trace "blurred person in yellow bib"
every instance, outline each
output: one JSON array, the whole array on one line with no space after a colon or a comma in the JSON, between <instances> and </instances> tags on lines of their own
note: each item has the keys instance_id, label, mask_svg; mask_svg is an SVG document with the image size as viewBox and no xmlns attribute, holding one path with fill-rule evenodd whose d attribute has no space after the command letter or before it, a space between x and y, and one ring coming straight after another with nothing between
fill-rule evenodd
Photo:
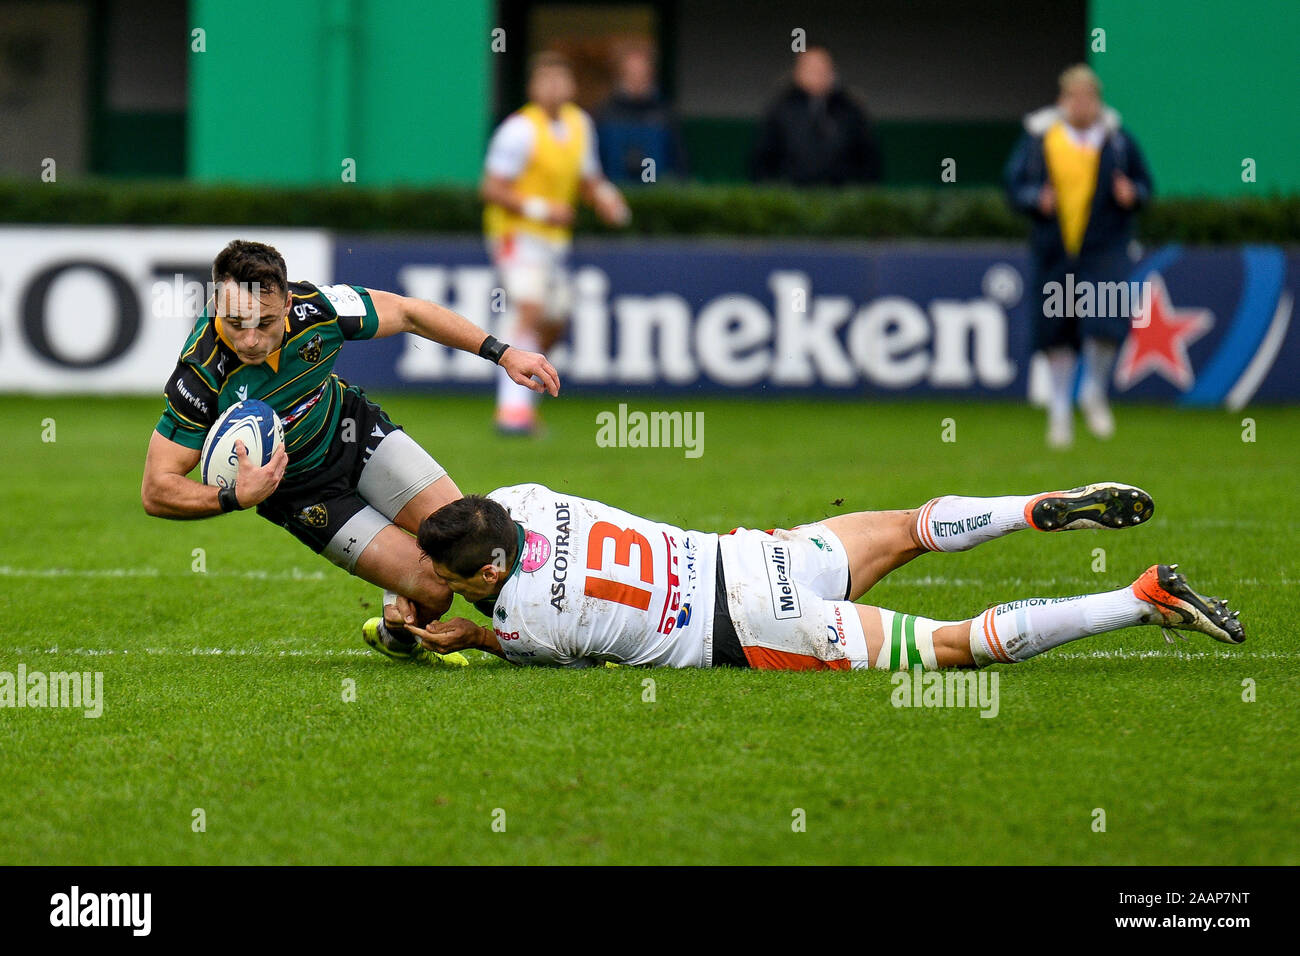
<instances>
[{"instance_id":1,"label":"blurred person in yellow bib","mask_svg":"<svg viewBox=\"0 0 1300 956\"><path fill-rule=\"evenodd\" d=\"M549 351L564 333L571 308L566 263L571 243L576 203L580 198L590 204L605 224L621 226L630 222L630 212L619 190L606 179L600 167L594 125L587 113L572 102L577 87L569 63L557 52L538 53L529 68L528 103L505 119L491 137L480 192L485 203L484 228L490 256L498 270L511 313L510 332L519 347ZM496 424L502 433L531 435L538 432L537 400L532 392L499 375L497 391Z\"/></svg>"}]
</instances>

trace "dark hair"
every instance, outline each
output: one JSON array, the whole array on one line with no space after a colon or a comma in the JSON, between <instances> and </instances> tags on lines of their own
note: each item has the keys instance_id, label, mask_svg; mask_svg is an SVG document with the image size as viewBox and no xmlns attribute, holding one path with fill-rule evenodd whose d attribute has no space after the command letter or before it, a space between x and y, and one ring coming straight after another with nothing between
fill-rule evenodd
<instances>
[{"instance_id":1,"label":"dark hair","mask_svg":"<svg viewBox=\"0 0 1300 956\"><path fill-rule=\"evenodd\" d=\"M573 70L570 62L564 54L553 50L542 50L532 56L528 62L528 75L530 79L538 72L543 69L554 68L564 69L572 74Z\"/></svg>"},{"instance_id":2,"label":"dark hair","mask_svg":"<svg viewBox=\"0 0 1300 956\"><path fill-rule=\"evenodd\" d=\"M212 267L213 283L220 284L230 278L239 283L259 283L261 288L282 292L288 292L287 270L284 259L278 251L270 245L246 240L232 240L214 259Z\"/></svg>"},{"instance_id":3,"label":"dark hair","mask_svg":"<svg viewBox=\"0 0 1300 956\"><path fill-rule=\"evenodd\" d=\"M494 558L505 555L505 569L512 568L517 549L516 525L505 508L497 502L479 495L468 495L445 505L422 521L418 530L417 540L420 548L429 558L443 565L457 575L466 578L474 576L483 566L494 563Z\"/></svg>"}]
</instances>

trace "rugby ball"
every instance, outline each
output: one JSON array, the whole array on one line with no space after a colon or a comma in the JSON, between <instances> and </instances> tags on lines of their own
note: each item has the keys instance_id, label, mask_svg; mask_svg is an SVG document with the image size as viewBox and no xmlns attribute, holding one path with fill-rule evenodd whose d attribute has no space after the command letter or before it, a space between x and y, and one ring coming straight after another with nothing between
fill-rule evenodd
<instances>
[{"instance_id":1,"label":"rugby ball","mask_svg":"<svg viewBox=\"0 0 1300 956\"><path fill-rule=\"evenodd\" d=\"M201 451L201 479L204 484L220 487L232 487L238 474L238 459L235 442L242 441L251 460L258 465L266 465L277 447L283 444L283 423L268 403L255 399L248 399L230 406L210 428Z\"/></svg>"}]
</instances>

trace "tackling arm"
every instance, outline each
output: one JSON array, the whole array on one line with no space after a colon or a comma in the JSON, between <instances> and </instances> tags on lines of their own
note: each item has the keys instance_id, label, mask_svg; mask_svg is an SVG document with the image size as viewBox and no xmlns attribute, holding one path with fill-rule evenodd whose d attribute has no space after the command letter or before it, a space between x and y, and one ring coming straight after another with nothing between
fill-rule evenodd
<instances>
[{"instance_id":1,"label":"tackling arm","mask_svg":"<svg viewBox=\"0 0 1300 956\"><path fill-rule=\"evenodd\" d=\"M423 628L408 621L406 625L408 631L415 634L423 647L441 654L467 649L480 649L505 659L496 636L490 628L481 627L464 618L455 618L449 621L432 621Z\"/></svg>"}]
</instances>

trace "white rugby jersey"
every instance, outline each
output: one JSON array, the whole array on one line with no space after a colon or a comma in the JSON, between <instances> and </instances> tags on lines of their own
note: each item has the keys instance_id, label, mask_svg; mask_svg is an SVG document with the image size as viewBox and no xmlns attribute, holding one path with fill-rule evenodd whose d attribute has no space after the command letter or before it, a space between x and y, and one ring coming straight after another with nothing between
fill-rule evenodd
<instances>
[{"instance_id":1,"label":"white rugby jersey","mask_svg":"<svg viewBox=\"0 0 1300 956\"><path fill-rule=\"evenodd\" d=\"M535 484L523 484L496 489L487 496L506 507L522 527L520 554L492 609L492 625L505 658L517 664L586 667L606 662L677 667L708 667L711 663L718 534L687 530L646 519L607 505Z\"/></svg>"}]
</instances>

